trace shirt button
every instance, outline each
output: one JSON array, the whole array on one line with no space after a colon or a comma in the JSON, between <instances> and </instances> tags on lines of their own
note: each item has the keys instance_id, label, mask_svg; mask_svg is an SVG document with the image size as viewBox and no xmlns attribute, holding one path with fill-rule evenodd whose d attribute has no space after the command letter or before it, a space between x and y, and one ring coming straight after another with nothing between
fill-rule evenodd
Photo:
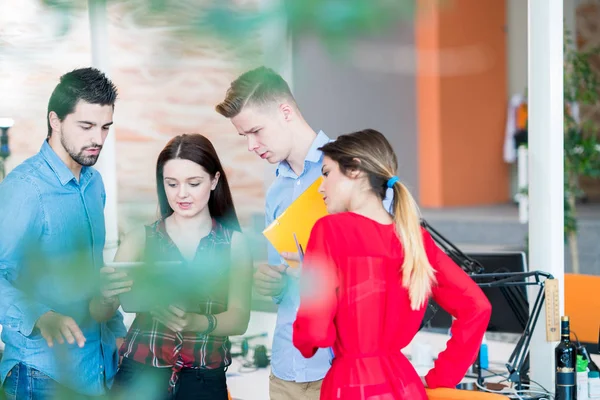
<instances>
[{"instance_id":1,"label":"shirt button","mask_svg":"<svg viewBox=\"0 0 600 400\"><path fill-rule=\"evenodd\" d=\"M296 183L296 185L300 185L301 183L301 182L299 179Z\"/></svg>"},{"instance_id":2,"label":"shirt button","mask_svg":"<svg viewBox=\"0 0 600 400\"><path fill-rule=\"evenodd\" d=\"M100 370L104 369L103 368L103 365L100 365Z\"/></svg>"}]
</instances>

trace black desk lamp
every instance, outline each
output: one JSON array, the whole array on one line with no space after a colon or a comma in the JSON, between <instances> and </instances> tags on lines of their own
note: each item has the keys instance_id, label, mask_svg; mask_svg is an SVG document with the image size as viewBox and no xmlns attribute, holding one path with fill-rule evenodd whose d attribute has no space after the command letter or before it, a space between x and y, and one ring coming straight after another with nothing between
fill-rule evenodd
<instances>
[{"instance_id":1,"label":"black desk lamp","mask_svg":"<svg viewBox=\"0 0 600 400\"><path fill-rule=\"evenodd\" d=\"M533 332L544 304L545 296L545 279L554 279L551 274L540 271L499 273L485 273L484 268L480 263L467 256L426 222L422 219L421 224L431 235L434 240L454 262L458 265L482 288L490 288L495 287L499 288L516 317L524 326L524 330L506 364L509 376L507 380L514 383L517 390L521 390L524 382L524 376L528 371L527 357ZM517 305L523 302L528 303L526 299L517 288L534 285L540 287L534 303L530 316L521 316ZM427 315L421 327L425 326L434 316L438 308L429 302ZM481 368L477 368L478 382L483 385L483 377L481 373Z\"/></svg>"}]
</instances>

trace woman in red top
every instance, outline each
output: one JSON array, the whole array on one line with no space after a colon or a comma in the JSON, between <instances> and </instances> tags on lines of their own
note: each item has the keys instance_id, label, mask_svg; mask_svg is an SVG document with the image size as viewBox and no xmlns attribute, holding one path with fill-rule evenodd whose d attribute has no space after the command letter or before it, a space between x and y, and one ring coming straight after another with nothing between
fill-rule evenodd
<instances>
[{"instance_id":1,"label":"woman in red top","mask_svg":"<svg viewBox=\"0 0 600 400\"><path fill-rule=\"evenodd\" d=\"M322 147L324 157L322 170L324 179L320 189L330 214L317 222L311 233L303 263L301 304L294 324L293 343L305 357L312 357L318 348L333 347L335 358L322 386L321 399L419 400L427 398L424 387L455 387L474 361L490 318L491 306L483 293L468 275L437 247L428 233L421 229L418 208L413 198L395 174L397 167L396 157L389 143L381 133L372 129L342 136ZM430 296L456 319L452 328L452 337L428 374L421 379L409 361L401 352L412 340L418 331ZM393 218L385 209L382 204L387 188L393 188Z\"/></svg>"}]
</instances>

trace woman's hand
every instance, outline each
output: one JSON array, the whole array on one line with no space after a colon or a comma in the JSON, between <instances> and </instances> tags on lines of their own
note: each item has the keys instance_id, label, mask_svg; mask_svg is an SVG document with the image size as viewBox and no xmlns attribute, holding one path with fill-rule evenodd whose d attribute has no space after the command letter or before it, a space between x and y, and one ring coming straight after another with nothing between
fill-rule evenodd
<instances>
[{"instance_id":1,"label":"woman's hand","mask_svg":"<svg viewBox=\"0 0 600 400\"><path fill-rule=\"evenodd\" d=\"M174 332L193 331L200 330L197 329L199 314L189 313L175 306L171 305L166 308L158 308L150 312L153 318L165 325Z\"/></svg>"},{"instance_id":2,"label":"woman's hand","mask_svg":"<svg viewBox=\"0 0 600 400\"><path fill-rule=\"evenodd\" d=\"M125 272L118 272L115 268L109 267L104 267L100 269L102 282L102 286L101 290L102 296L106 301L114 300L119 294L125 293L130 291L133 284L133 280L131 280Z\"/></svg>"},{"instance_id":3,"label":"woman's hand","mask_svg":"<svg viewBox=\"0 0 600 400\"><path fill-rule=\"evenodd\" d=\"M92 298L89 304L89 310L92 318L98 322L106 322L112 317L120 305L119 295L130 291L134 281L130 279L125 272L119 271L111 267L104 267L100 269L100 294Z\"/></svg>"}]
</instances>

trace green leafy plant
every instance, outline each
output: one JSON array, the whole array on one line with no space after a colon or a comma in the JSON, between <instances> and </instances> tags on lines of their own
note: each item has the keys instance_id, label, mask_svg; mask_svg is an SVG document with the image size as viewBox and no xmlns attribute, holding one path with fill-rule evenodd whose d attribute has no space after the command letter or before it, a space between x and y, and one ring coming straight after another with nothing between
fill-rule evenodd
<instances>
[{"instance_id":1,"label":"green leafy plant","mask_svg":"<svg viewBox=\"0 0 600 400\"><path fill-rule=\"evenodd\" d=\"M135 10L136 18L141 23L173 28L177 31L184 31L204 36L208 34L237 43L251 39L259 27L276 20L285 20L289 31L299 35L307 34L315 36L333 51L346 46L351 39L364 35L381 33L391 28L401 19L409 20L413 18L417 8L415 0L276 0L259 7L257 2L240 2L232 0L40 0L43 4L66 13L83 8L89 3L99 1L107 4L122 3L129 9Z\"/></svg>"},{"instance_id":2,"label":"green leafy plant","mask_svg":"<svg viewBox=\"0 0 600 400\"><path fill-rule=\"evenodd\" d=\"M587 177L596 178L600 177L600 142L598 138L598 127L590 120L576 120L567 107L564 118L564 193L565 197L564 210L564 232L570 248L573 273L579 273L579 262L577 240L576 201L582 194L579 183L580 177ZM599 102L600 79L593 69L589 58L600 53L600 49L594 49L590 51L584 51L577 49L570 32L566 30L564 42L564 102L566 107L575 103L582 105L593 105Z\"/></svg>"}]
</instances>

